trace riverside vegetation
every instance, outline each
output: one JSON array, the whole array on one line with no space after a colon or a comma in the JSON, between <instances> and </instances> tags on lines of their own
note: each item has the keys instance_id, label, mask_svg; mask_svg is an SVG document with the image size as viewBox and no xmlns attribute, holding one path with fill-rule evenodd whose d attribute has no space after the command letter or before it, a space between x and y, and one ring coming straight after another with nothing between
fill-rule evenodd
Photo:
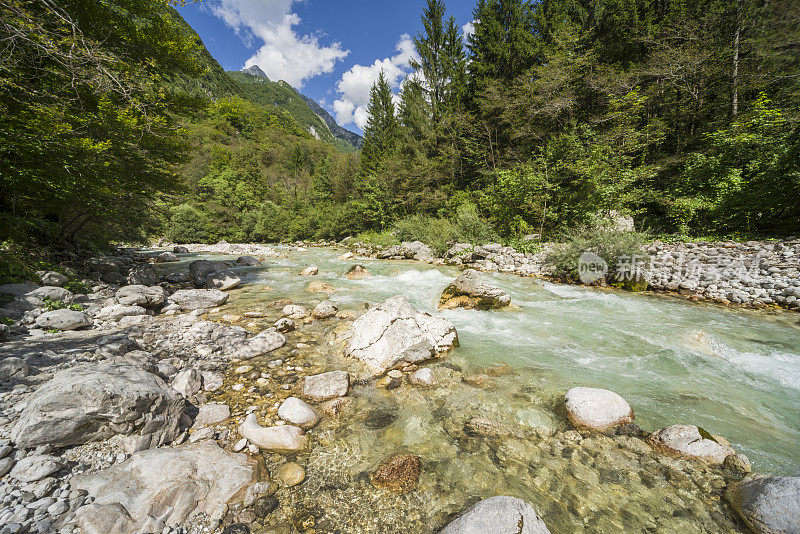
<instances>
[{"instance_id":1,"label":"riverside vegetation","mask_svg":"<svg viewBox=\"0 0 800 534\"><path fill-rule=\"evenodd\" d=\"M477 0L473 33L465 38L441 0L426 0L413 68L396 101L383 74L372 88L364 139L341 128L314 102L258 69L225 73L180 15L178 0L0 0L0 384L0 534L48 533L287 534L298 532L526 532L715 532L795 533L800 527L799 340L796 315L800 302L800 141L800 5L792 0L757 1ZM581 280L579 257L590 252L605 268L589 288L563 285ZM159 244L155 250L111 246L122 242ZM672 294L716 304L700 305L669 298ZM632 295L609 287L654 291Z\"/></svg>"}]
</instances>

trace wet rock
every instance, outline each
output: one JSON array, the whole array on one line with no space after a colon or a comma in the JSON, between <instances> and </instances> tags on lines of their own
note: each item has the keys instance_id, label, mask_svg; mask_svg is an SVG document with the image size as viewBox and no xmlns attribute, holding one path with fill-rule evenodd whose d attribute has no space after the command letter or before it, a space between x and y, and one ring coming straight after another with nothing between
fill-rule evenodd
<instances>
[{"instance_id":1,"label":"wet rock","mask_svg":"<svg viewBox=\"0 0 800 534\"><path fill-rule=\"evenodd\" d=\"M167 296L165 291L162 287L158 286L149 287L141 285L133 285L120 288L115 295L115 297L120 305L127 306L140 306L146 308L154 308L162 305L165 301Z\"/></svg>"},{"instance_id":2,"label":"wet rock","mask_svg":"<svg viewBox=\"0 0 800 534\"><path fill-rule=\"evenodd\" d=\"M742 477L750 473L752 470L751 464L749 458L743 454L731 454L726 457L723 464L726 471L736 477Z\"/></svg>"},{"instance_id":3,"label":"wet rock","mask_svg":"<svg viewBox=\"0 0 800 534\"><path fill-rule=\"evenodd\" d=\"M188 254L189 252L188 248L184 246L174 246L172 252L175 254Z\"/></svg>"},{"instance_id":4,"label":"wet rock","mask_svg":"<svg viewBox=\"0 0 800 534\"><path fill-rule=\"evenodd\" d=\"M619 395L609 390L593 388L577 387L569 390L565 396L567 416L571 424L576 427L602 431L615 426L632 423L634 419L634 413L629 404Z\"/></svg>"},{"instance_id":5,"label":"wet rock","mask_svg":"<svg viewBox=\"0 0 800 534\"><path fill-rule=\"evenodd\" d=\"M309 266L302 270L299 274L301 276L313 276L318 274L319 270L320 269L316 266Z\"/></svg>"},{"instance_id":6,"label":"wet rock","mask_svg":"<svg viewBox=\"0 0 800 534\"><path fill-rule=\"evenodd\" d=\"M58 471L63 465L63 461L58 457L47 455L33 455L20 459L14 466L9 475L9 476L22 482L35 482L41 480Z\"/></svg>"},{"instance_id":7,"label":"wet rock","mask_svg":"<svg viewBox=\"0 0 800 534\"><path fill-rule=\"evenodd\" d=\"M434 374L432 370L428 368L422 368L410 373L409 380L412 384L420 386L433 386L436 382Z\"/></svg>"},{"instance_id":8,"label":"wet rock","mask_svg":"<svg viewBox=\"0 0 800 534\"><path fill-rule=\"evenodd\" d=\"M186 446L163 448L139 452L126 461L97 473L75 476L71 481L72 490L85 490L94 500L92 506L79 508L75 522L82 532L152 532L148 529L158 519L171 526L183 525L198 513L210 515L219 507L238 502L242 499L247 487L256 481L257 463L245 455L226 452L211 441ZM120 531L113 528L100 530L116 523L126 525Z\"/></svg>"},{"instance_id":9,"label":"wet rock","mask_svg":"<svg viewBox=\"0 0 800 534\"><path fill-rule=\"evenodd\" d=\"M179 306L182 310L186 311L213 308L221 305L228 301L228 294L216 289L196 289L192 290L180 290L174 293L169 299Z\"/></svg>"},{"instance_id":10,"label":"wet rock","mask_svg":"<svg viewBox=\"0 0 800 534\"><path fill-rule=\"evenodd\" d=\"M38 327L46 330L53 329L63 331L75 330L81 328L87 327L92 325L93 321L86 313L67 309L61 309L43 313L37 317L35 323Z\"/></svg>"},{"instance_id":11,"label":"wet rock","mask_svg":"<svg viewBox=\"0 0 800 534\"><path fill-rule=\"evenodd\" d=\"M355 255L351 252L347 252L337 257L338 262L339 261L346 261L352 259Z\"/></svg>"},{"instance_id":12,"label":"wet rock","mask_svg":"<svg viewBox=\"0 0 800 534\"><path fill-rule=\"evenodd\" d=\"M279 332L286 333L295 330L295 323L291 319L287 318L282 318L275 322L274 327Z\"/></svg>"},{"instance_id":13,"label":"wet rock","mask_svg":"<svg viewBox=\"0 0 800 534\"><path fill-rule=\"evenodd\" d=\"M549 530L531 505L518 498L502 496L498 496L482 500L468 509L441 530L439 534L549 534Z\"/></svg>"},{"instance_id":14,"label":"wet rock","mask_svg":"<svg viewBox=\"0 0 800 534\"><path fill-rule=\"evenodd\" d=\"M505 438L510 437L522 438L526 436L523 431L519 428L484 417L474 417L468 421L465 426L465 430L468 435Z\"/></svg>"},{"instance_id":15,"label":"wet rock","mask_svg":"<svg viewBox=\"0 0 800 534\"><path fill-rule=\"evenodd\" d=\"M156 256L156 262L161 263L171 263L180 261L177 255L172 252L166 251L161 253Z\"/></svg>"},{"instance_id":16,"label":"wet rock","mask_svg":"<svg viewBox=\"0 0 800 534\"><path fill-rule=\"evenodd\" d=\"M285 487L293 487L303 482L306 475L305 470L299 465L293 462L289 462L281 466L276 473L276 478L281 485Z\"/></svg>"},{"instance_id":17,"label":"wet rock","mask_svg":"<svg viewBox=\"0 0 800 534\"><path fill-rule=\"evenodd\" d=\"M277 413L280 418L291 423L299 426L303 428L310 428L317 424L319 420L319 416L311 406L302 400L295 397L290 397L283 402L280 406Z\"/></svg>"},{"instance_id":18,"label":"wet rock","mask_svg":"<svg viewBox=\"0 0 800 534\"><path fill-rule=\"evenodd\" d=\"M377 487L384 488L391 492L399 495L407 493L411 491L417 486L422 468L422 463L419 457L407 454L398 454L390 457L384 460L370 476L371 482Z\"/></svg>"},{"instance_id":19,"label":"wet rock","mask_svg":"<svg viewBox=\"0 0 800 534\"><path fill-rule=\"evenodd\" d=\"M155 269L152 265L142 265L133 268L128 275L127 280L130 285L137 285L152 286L157 285L160 281Z\"/></svg>"},{"instance_id":20,"label":"wet rock","mask_svg":"<svg viewBox=\"0 0 800 534\"><path fill-rule=\"evenodd\" d=\"M501 308L510 305L511 298L505 291L482 280L478 272L472 269L467 269L444 290L440 298L439 309L451 309L460 307L485 310Z\"/></svg>"},{"instance_id":21,"label":"wet rock","mask_svg":"<svg viewBox=\"0 0 800 534\"><path fill-rule=\"evenodd\" d=\"M251 256L240 256L236 261L237 265L248 267L253 267L260 266L263 264L259 260Z\"/></svg>"},{"instance_id":22,"label":"wet rock","mask_svg":"<svg viewBox=\"0 0 800 534\"><path fill-rule=\"evenodd\" d=\"M402 362L414 363L427 360L440 355L458 344L458 339L455 327L443 318L419 312L412 307L404 297L398 296L389 299L368 311L354 322L352 329L352 336L345 350L346 355L356 358L364 362L373 376L379 376Z\"/></svg>"},{"instance_id":23,"label":"wet rock","mask_svg":"<svg viewBox=\"0 0 800 534\"><path fill-rule=\"evenodd\" d=\"M69 277L63 274L53 271L45 272L40 275L40 280L44 286L51 286L62 287L69 282Z\"/></svg>"},{"instance_id":24,"label":"wet rock","mask_svg":"<svg viewBox=\"0 0 800 534\"><path fill-rule=\"evenodd\" d=\"M309 313L305 307L298 305L291 304L284 306L282 311L283 315L292 319L298 320L303 318L308 317Z\"/></svg>"},{"instance_id":25,"label":"wet rock","mask_svg":"<svg viewBox=\"0 0 800 534\"><path fill-rule=\"evenodd\" d=\"M233 354L234 358L247 359L272 352L282 347L286 344L286 339L282 334L275 330L270 329L262 332L253 337L246 340L237 347Z\"/></svg>"},{"instance_id":26,"label":"wet rock","mask_svg":"<svg viewBox=\"0 0 800 534\"><path fill-rule=\"evenodd\" d=\"M721 465L727 456L736 453L731 447L720 443L712 436L698 427L691 425L673 425L659 430L648 436L648 441L655 447L669 454L674 454L701 460L711 464Z\"/></svg>"},{"instance_id":27,"label":"wet rock","mask_svg":"<svg viewBox=\"0 0 800 534\"><path fill-rule=\"evenodd\" d=\"M361 265L353 265L347 270L343 276L347 279L352 280L360 280L372 277L372 273L363 266Z\"/></svg>"},{"instance_id":28,"label":"wet rock","mask_svg":"<svg viewBox=\"0 0 800 534\"><path fill-rule=\"evenodd\" d=\"M5 382L11 380L17 380L29 376L31 372L30 366L22 359L14 357L8 357L0 361L0 382Z\"/></svg>"},{"instance_id":29,"label":"wet rock","mask_svg":"<svg viewBox=\"0 0 800 534\"><path fill-rule=\"evenodd\" d=\"M329 283L318 281L313 281L307 287L306 291L310 293L334 293L336 290L334 286Z\"/></svg>"},{"instance_id":30,"label":"wet rock","mask_svg":"<svg viewBox=\"0 0 800 534\"><path fill-rule=\"evenodd\" d=\"M423 243L418 241L412 242L404 242L399 245L392 246L378 253L377 256L380 259L412 259L420 261L431 261L435 258L432 249Z\"/></svg>"},{"instance_id":31,"label":"wet rock","mask_svg":"<svg viewBox=\"0 0 800 534\"><path fill-rule=\"evenodd\" d=\"M198 428L208 426L213 426L225 421L231 416L231 412L229 406L225 404L215 403L207 403L199 406L197 415L195 419L193 427Z\"/></svg>"},{"instance_id":32,"label":"wet rock","mask_svg":"<svg viewBox=\"0 0 800 534\"><path fill-rule=\"evenodd\" d=\"M187 398L192 396L199 392L202 388L202 377L201 372L194 368L190 368L179 372L172 381L172 388L174 389L182 395Z\"/></svg>"},{"instance_id":33,"label":"wet rock","mask_svg":"<svg viewBox=\"0 0 800 534\"><path fill-rule=\"evenodd\" d=\"M726 497L735 511L752 530L759 534L797 534L800 530L800 476L791 477L785 476L771 476L758 478L749 478L742 481L732 483L726 492Z\"/></svg>"},{"instance_id":34,"label":"wet rock","mask_svg":"<svg viewBox=\"0 0 800 534\"><path fill-rule=\"evenodd\" d=\"M334 417L338 417L342 413L344 409L352 403L352 399L341 397L324 402L321 407L324 413L329 416Z\"/></svg>"},{"instance_id":35,"label":"wet rock","mask_svg":"<svg viewBox=\"0 0 800 534\"><path fill-rule=\"evenodd\" d=\"M184 399L160 378L135 366L110 362L77 365L57 373L54 378L39 388L35 397L27 403L11 432L11 437L19 447L28 448L43 445L65 447L108 438L116 434L129 436L139 432L136 446L146 448L166 443L177 437L179 420L184 410Z\"/></svg>"},{"instance_id":36,"label":"wet rock","mask_svg":"<svg viewBox=\"0 0 800 534\"><path fill-rule=\"evenodd\" d=\"M323 301L315 307L311 315L316 319L325 319L336 315L338 309L332 302L328 301Z\"/></svg>"},{"instance_id":37,"label":"wet rock","mask_svg":"<svg viewBox=\"0 0 800 534\"><path fill-rule=\"evenodd\" d=\"M346 396L349 389L349 374L343 371L334 371L315 375L308 376L304 379L303 390L303 396L315 402L325 401L333 398Z\"/></svg>"},{"instance_id":38,"label":"wet rock","mask_svg":"<svg viewBox=\"0 0 800 534\"><path fill-rule=\"evenodd\" d=\"M370 429L381 429L387 427L396 421L398 417L398 410L394 408L379 408L370 411L367 415L364 422L365 426Z\"/></svg>"},{"instance_id":39,"label":"wet rock","mask_svg":"<svg viewBox=\"0 0 800 534\"><path fill-rule=\"evenodd\" d=\"M207 275L205 287L207 289L216 289L222 291L228 291L237 287L241 284L242 280L228 268L224 268Z\"/></svg>"},{"instance_id":40,"label":"wet rock","mask_svg":"<svg viewBox=\"0 0 800 534\"><path fill-rule=\"evenodd\" d=\"M249 414L239 428L239 433L251 443L256 445L260 448L280 453L289 453L301 451L307 446L308 438L299 427L288 425L272 427L263 427L258 424L255 414Z\"/></svg>"},{"instance_id":41,"label":"wet rock","mask_svg":"<svg viewBox=\"0 0 800 534\"><path fill-rule=\"evenodd\" d=\"M191 280L196 288L205 288L207 283L207 279L211 274L221 270L228 269L228 265L223 262L212 262L208 260L197 260L190 263L188 267Z\"/></svg>"}]
</instances>

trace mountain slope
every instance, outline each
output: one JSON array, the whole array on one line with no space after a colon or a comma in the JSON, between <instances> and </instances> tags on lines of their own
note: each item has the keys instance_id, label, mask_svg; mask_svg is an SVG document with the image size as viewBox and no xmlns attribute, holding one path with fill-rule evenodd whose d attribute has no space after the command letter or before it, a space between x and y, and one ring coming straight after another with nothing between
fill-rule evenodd
<instances>
[{"instance_id":1,"label":"mountain slope","mask_svg":"<svg viewBox=\"0 0 800 534\"><path fill-rule=\"evenodd\" d=\"M257 66L253 66L240 72L228 72L229 76L238 84L242 97L257 103L273 105L286 110L294 117L297 122L316 138L326 142L332 143L345 152L351 151L361 148L363 141L362 137L341 127L319 104L312 99L301 94L287 83L282 81L274 82Z\"/></svg>"}]
</instances>

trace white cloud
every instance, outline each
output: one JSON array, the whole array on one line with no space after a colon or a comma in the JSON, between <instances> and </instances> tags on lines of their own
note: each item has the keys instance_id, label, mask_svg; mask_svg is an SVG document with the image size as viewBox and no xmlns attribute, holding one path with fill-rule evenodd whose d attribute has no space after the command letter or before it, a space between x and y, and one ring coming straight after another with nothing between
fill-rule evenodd
<instances>
[{"instance_id":1,"label":"white cloud","mask_svg":"<svg viewBox=\"0 0 800 534\"><path fill-rule=\"evenodd\" d=\"M334 101L333 106L337 121L341 124L355 124L362 129L366 126L368 118L367 108L371 86L378 80L381 71L383 71L391 87L396 92L400 89L402 83L411 70L409 63L411 59L417 58L412 39L408 34L403 34L396 46L396 55L376 61L371 66L355 65L349 70L343 74L341 79L337 84L338 99ZM395 103L399 99L395 93Z\"/></svg>"},{"instance_id":2,"label":"white cloud","mask_svg":"<svg viewBox=\"0 0 800 534\"><path fill-rule=\"evenodd\" d=\"M462 27L462 30L465 41L470 35L475 35L475 20L468 22Z\"/></svg>"},{"instance_id":3,"label":"white cloud","mask_svg":"<svg viewBox=\"0 0 800 534\"><path fill-rule=\"evenodd\" d=\"M344 50L338 41L324 46L315 35L298 35L293 28L300 23L300 18L290 10L297 0L217 0L209 5L210 10L238 33L248 44L261 41L262 44L256 54L246 61L245 68L257 64L272 80L283 80L295 87L301 87L306 80L319 75L332 72L336 63L349 55L349 50Z\"/></svg>"}]
</instances>

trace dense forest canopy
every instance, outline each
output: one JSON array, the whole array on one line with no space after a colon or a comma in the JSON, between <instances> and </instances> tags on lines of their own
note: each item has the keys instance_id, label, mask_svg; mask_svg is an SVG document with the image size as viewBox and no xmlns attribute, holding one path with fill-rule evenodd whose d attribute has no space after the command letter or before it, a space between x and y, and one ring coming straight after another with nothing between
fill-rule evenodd
<instances>
[{"instance_id":1,"label":"dense forest canopy","mask_svg":"<svg viewBox=\"0 0 800 534\"><path fill-rule=\"evenodd\" d=\"M782 235L800 232L800 4L795 0L479 0L474 9L474 33L464 36L442 0L428 0L422 14L422 31L413 38L417 56L397 100L383 75L372 89L363 151L352 154L310 132L297 115L275 106L275 87L258 86L245 74L224 73L168 1L153 0L0 0L0 225L3 241L62 245L164 235L176 241L325 239L411 227L404 220L448 237L515 240L534 233L548 239L610 210L635 216L638 225L654 232L683 235Z\"/></svg>"}]
</instances>

